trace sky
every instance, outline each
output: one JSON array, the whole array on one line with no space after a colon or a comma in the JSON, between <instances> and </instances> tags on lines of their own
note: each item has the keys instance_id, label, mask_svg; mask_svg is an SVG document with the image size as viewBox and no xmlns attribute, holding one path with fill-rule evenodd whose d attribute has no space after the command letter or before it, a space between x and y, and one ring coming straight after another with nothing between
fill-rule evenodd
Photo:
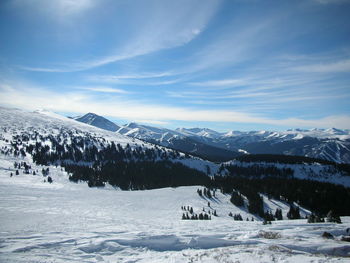
<instances>
[{"instance_id":1,"label":"sky","mask_svg":"<svg viewBox=\"0 0 350 263\"><path fill-rule=\"evenodd\" d=\"M291 128L326 128L333 127L350 130L350 0L297 0L291 1L247 0L51 0L1 0L0 8L0 105L28 110L44 109L71 116L93 112L108 118L120 125L130 121L169 128L184 127L207 127L218 131L241 130L283 130Z\"/></svg>"}]
</instances>

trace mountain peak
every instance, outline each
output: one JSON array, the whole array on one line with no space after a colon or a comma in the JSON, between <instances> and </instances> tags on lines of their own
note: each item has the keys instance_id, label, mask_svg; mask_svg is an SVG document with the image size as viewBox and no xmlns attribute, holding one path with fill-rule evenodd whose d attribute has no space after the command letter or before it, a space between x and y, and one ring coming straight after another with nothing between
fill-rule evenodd
<instances>
[{"instance_id":1,"label":"mountain peak","mask_svg":"<svg viewBox=\"0 0 350 263\"><path fill-rule=\"evenodd\" d=\"M75 119L75 120L103 129L115 132L116 131L120 128L119 126L105 118L94 113L89 112L83 116L76 118Z\"/></svg>"}]
</instances>

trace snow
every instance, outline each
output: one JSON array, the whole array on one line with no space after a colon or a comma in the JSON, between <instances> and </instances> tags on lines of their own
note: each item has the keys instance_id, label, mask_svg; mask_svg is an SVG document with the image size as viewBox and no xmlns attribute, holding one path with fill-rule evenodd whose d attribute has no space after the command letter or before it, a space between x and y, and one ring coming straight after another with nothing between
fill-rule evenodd
<instances>
[{"instance_id":1,"label":"snow","mask_svg":"<svg viewBox=\"0 0 350 263\"><path fill-rule=\"evenodd\" d=\"M141 191L121 191L110 186L103 188L88 188L86 183L70 183L67 174L58 167L50 167L50 176L54 179L52 184L47 183L42 175L28 175L21 173L10 178L9 173L14 171L12 162L20 160L0 154L0 262L158 262L349 262L350 252L350 243L340 241L340 236L346 234L345 229L350 227L350 217L343 217L340 225L331 223L307 224L305 219L276 221L269 225L265 225L254 215L255 221L234 221L228 214L240 213L244 219L253 217L243 208L236 207L229 202L230 196L216 191L215 198L209 200L198 195L196 191L200 186L169 188ZM218 217L212 216L212 220L207 221L197 220L181 220L183 211L180 206L192 206L195 213L217 210ZM269 200L263 196L266 209L282 208L284 218L288 208L287 204L274 200ZM323 239L321 235L325 231L332 233L336 238L332 240ZM34 165L27 157L21 161L27 161L34 170L40 171L44 167ZM268 233L276 233L276 239L267 239Z\"/></svg>"},{"instance_id":2,"label":"snow","mask_svg":"<svg viewBox=\"0 0 350 263\"><path fill-rule=\"evenodd\" d=\"M350 262L350 244L340 240L342 235L347 235L346 229L350 227L350 217L342 217L343 224L324 223L316 224L307 224L305 219L276 221L269 225L263 225L259 218L247 212L247 209L234 206L230 201L230 196L216 191L215 198L209 199L199 196L196 191L200 186L196 186L139 191L122 191L109 185L103 188L88 188L87 183L73 183L68 180L68 174L60 167L49 166L52 185L41 173L43 166L35 165L29 155L23 158L0 154L0 262L36 263L41 262L302 262ZM0 115L1 138L11 139L14 134L37 131L41 134L56 134L63 129L82 135L87 133L124 145L128 143L133 147L137 145L154 146L125 136L86 125L50 112L43 111L31 113L18 110L1 108ZM180 206L191 206L196 214L217 210L218 217L212 216L212 220L181 220L183 212ZM218 165L196 158L179 160L193 168L206 170L207 164L214 173ZM284 219L289 208L287 204L263 196L265 210L274 210L281 207ZM35 171L37 175L20 173L16 176L13 164L24 160ZM227 214L241 214L244 219L254 217L255 221L235 221ZM321 238L324 231L329 232L335 236L334 240ZM320 173L322 166L315 164L311 167L315 172ZM0 148L10 144L0 139ZM307 210L300 208L302 216L309 214Z\"/></svg>"}]
</instances>

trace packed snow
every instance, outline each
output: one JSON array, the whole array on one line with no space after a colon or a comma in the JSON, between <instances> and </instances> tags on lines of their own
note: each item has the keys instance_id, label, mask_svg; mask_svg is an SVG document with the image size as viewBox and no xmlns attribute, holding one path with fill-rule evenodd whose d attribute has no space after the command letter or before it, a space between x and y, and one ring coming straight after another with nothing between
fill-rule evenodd
<instances>
[{"instance_id":1,"label":"packed snow","mask_svg":"<svg viewBox=\"0 0 350 263\"><path fill-rule=\"evenodd\" d=\"M68 175L59 167L49 167L53 183L48 183L47 178L40 174L41 169L48 167L36 166L27 156L22 160L31 165L33 170L38 170L37 175L27 174L9 175L14 172L13 163L19 159L0 155L0 262L160 262L350 262L350 243L339 240L350 226L350 217L342 217L343 224L326 223L308 224L305 219L276 221L269 225L263 225L260 219L254 216L255 221L235 221L228 214L240 213L244 219L253 217L246 210L233 206L229 200L230 196L216 191L216 197L210 200L199 196L196 191L200 186L185 187L140 191L121 191L110 186L103 188L90 188L84 183L73 183L68 180ZM196 214L204 210L217 211L218 217L212 216L212 220L181 220L183 212L180 206L191 206ZM264 196L265 208L273 210L277 208L282 208L284 219L288 206L280 201L269 200ZM334 235L336 239L324 239L321 235L326 231ZM302 210L302 215L308 214L307 210Z\"/></svg>"}]
</instances>

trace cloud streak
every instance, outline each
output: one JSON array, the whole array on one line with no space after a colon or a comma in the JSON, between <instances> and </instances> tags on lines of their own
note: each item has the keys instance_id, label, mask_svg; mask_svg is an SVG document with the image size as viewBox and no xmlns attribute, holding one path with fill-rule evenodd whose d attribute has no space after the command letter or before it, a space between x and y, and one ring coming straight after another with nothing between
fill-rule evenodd
<instances>
[{"instance_id":1,"label":"cloud streak","mask_svg":"<svg viewBox=\"0 0 350 263\"><path fill-rule=\"evenodd\" d=\"M328 62L315 64L303 65L292 68L297 71L307 72L318 73L341 73L345 72L349 73L350 71L350 59L345 59L347 60L342 60L334 62Z\"/></svg>"},{"instance_id":2,"label":"cloud streak","mask_svg":"<svg viewBox=\"0 0 350 263\"><path fill-rule=\"evenodd\" d=\"M61 66L50 67L20 66L21 70L44 72L71 72L82 71L120 61L129 59L162 50L181 46L190 42L195 38L203 31L218 8L220 1L179 0L180 1L156 1L152 0L142 2L129 8L145 9L148 12L143 12L141 18L135 19L139 24L133 27L137 29L129 34L133 35L122 45L115 47L115 51L110 54L93 59L76 62L62 63ZM135 21L127 20L125 21L119 21L119 23L135 23ZM137 9L134 13L138 14ZM110 28L114 25L108 25Z\"/></svg>"},{"instance_id":3,"label":"cloud streak","mask_svg":"<svg viewBox=\"0 0 350 263\"><path fill-rule=\"evenodd\" d=\"M68 108L70 112L80 113L84 113L92 111L102 115L131 120L147 120L148 123L155 122L160 124L164 122L175 121L205 122L244 123L249 123L275 125L290 127L317 127L322 128L332 126L342 128L350 128L350 116L344 115L327 116L319 119L306 119L292 118L278 119L259 116L242 112L225 110L201 110L190 108L182 108L169 106L141 103L138 101L123 99L111 96L110 99L99 102L94 96L75 92L71 92L66 94L61 94L44 90L40 88L29 87L22 83L16 84L11 83L9 84L1 83L0 88L2 94L0 101L1 105L20 107L32 110L43 108L54 111L65 112Z\"/></svg>"},{"instance_id":4,"label":"cloud streak","mask_svg":"<svg viewBox=\"0 0 350 263\"><path fill-rule=\"evenodd\" d=\"M129 93L129 92L122 89L118 89L104 86L90 86L92 87L87 86L85 87L76 87L74 88L88 91L100 92L105 93L110 93L125 94Z\"/></svg>"}]
</instances>

